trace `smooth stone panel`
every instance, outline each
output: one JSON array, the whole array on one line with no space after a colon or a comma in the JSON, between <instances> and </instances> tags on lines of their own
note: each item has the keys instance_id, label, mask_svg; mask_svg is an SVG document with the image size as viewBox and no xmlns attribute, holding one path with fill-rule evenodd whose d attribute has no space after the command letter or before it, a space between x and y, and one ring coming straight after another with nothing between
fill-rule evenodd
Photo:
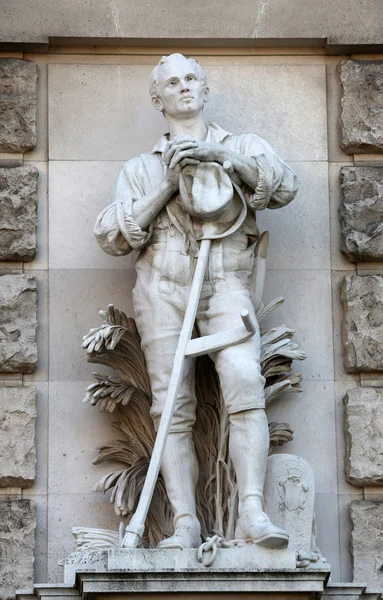
<instances>
[{"instance_id":1,"label":"smooth stone panel","mask_svg":"<svg viewBox=\"0 0 383 600\"><path fill-rule=\"evenodd\" d=\"M258 16L258 23L255 33L255 38L276 38L281 40L295 38L299 39L306 38L327 40L327 44L381 44L382 38L381 34L383 23L380 0L339 0L335 3L331 0L323 0L319 3L315 0L294 0L287 3L283 0L269 0L263 4Z\"/></svg>"},{"instance_id":2,"label":"smooth stone panel","mask_svg":"<svg viewBox=\"0 0 383 600\"><path fill-rule=\"evenodd\" d=\"M118 31L114 16L111 2L107 0L83 0L79 4L78 0L67 0L63 3L50 0L35 0L33 4L26 4L24 0L4 0L2 6L2 42L48 43L50 37L89 37L114 38L118 36Z\"/></svg>"},{"instance_id":3,"label":"smooth stone panel","mask_svg":"<svg viewBox=\"0 0 383 600\"><path fill-rule=\"evenodd\" d=\"M37 361L36 332L37 323L36 310L37 291L35 278L29 275L20 274L0 275L0 304L1 308L0 317L0 373L31 373L35 370Z\"/></svg>"},{"instance_id":4,"label":"smooth stone panel","mask_svg":"<svg viewBox=\"0 0 383 600\"><path fill-rule=\"evenodd\" d=\"M278 325L285 324L296 332L293 339L308 356L304 361L296 361L293 366L293 370L302 373L304 380L330 380L334 377L333 355L331 289L330 272L325 270L278 269L268 271L265 284L264 301L267 303L279 297L285 298L285 303L260 322L261 331L265 331Z\"/></svg>"},{"instance_id":5,"label":"smooth stone panel","mask_svg":"<svg viewBox=\"0 0 383 600\"><path fill-rule=\"evenodd\" d=\"M50 64L48 68L49 86L49 144L50 158L54 160L111 160L124 161L143 152L151 150L160 135L167 131L167 125L161 114L152 107L148 90L149 74L155 63L151 65L94 65L72 64Z\"/></svg>"},{"instance_id":6,"label":"smooth stone panel","mask_svg":"<svg viewBox=\"0 0 383 600\"><path fill-rule=\"evenodd\" d=\"M36 402L36 392L35 388L17 387L0 387L0 413L1 417L0 426L0 487L31 487L35 479L36 453L35 442Z\"/></svg>"},{"instance_id":7,"label":"smooth stone panel","mask_svg":"<svg viewBox=\"0 0 383 600\"><path fill-rule=\"evenodd\" d=\"M331 575L334 581L340 581L340 560L339 537L339 524L338 501L338 497L335 486L333 493L327 494L317 493L315 500L315 510L317 534L317 543L322 553L331 567ZM323 446L321 446L319 451L323 451Z\"/></svg>"},{"instance_id":8,"label":"smooth stone panel","mask_svg":"<svg viewBox=\"0 0 383 600\"><path fill-rule=\"evenodd\" d=\"M38 67L34 62L13 58L0 58L0 152L24 152L36 146L37 134L36 120L37 108L37 93ZM2 9L2 22L4 22L4 13Z\"/></svg>"},{"instance_id":9,"label":"smooth stone panel","mask_svg":"<svg viewBox=\"0 0 383 600\"><path fill-rule=\"evenodd\" d=\"M108 441L118 439L123 439L124 435L110 425L119 418L115 413L100 412L98 408L82 402L87 386L94 381L91 375L91 371L105 372L106 368L102 365L89 365L89 379L82 381L54 381L50 383L50 395L49 446L48 450L49 462L49 493L59 494L78 493L91 493L94 486L102 476L117 469L121 468L121 464L108 461L99 465L93 465L93 461L98 454L96 448ZM114 509L112 504L110 508L113 513Z\"/></svg>"},{"instance_id":10,"label":"smooth stone panel","mask_svg":"<svg viewBox=\"0 0 383 600\"><path fill-rule=\"evenodd\" d=\"M230 132L237 133L253 132L267 140L285 161L327 161L326 75L324 65L264 65L240 66L225 65L206 68L210 90L210 99L206 107L206 116Z\"/></svg>"},{"instance_id":11,"label":"smooth stone panel","mask_svg":"<svg viewBox=\"0 0 383 600\"><path fill-rule=\"evenodd\" d=\"M353 573L354 581L366 582L367 586L373 589L382 589L383 583L383 546L382 542L383 532L383 502L363 501L353 501L351 505L350 511L353 528L351 536L351 551L353 558Z\"/></svg>"},{"instance_id":12,"label":"smooth stone panel","mask_svg":"<svg viewBox=\"0 0 383 600\"><path fill-rule=\"evenodd\" d=\"M37 167L29 165L10 169L0 168L0 260L23 261L31 261L35 257L36 251L37 201L37 182L39 173Z\"/></svg>"},{"instance_id":13,"label":"smooth stone panel","mask_svg":"<svg viewBox=\"0 0 383 600\"><path fill-rule=\"evenodd\" d=\"M299 394L283 394L269 405L266 410L268 421L288 422L294 431L294 440L275 450L272 454L294 454L306 460L313 469L316 493L330 494L335 492L337 485L336 444L334 393L334 386L332 381L314 382L302 381L303 392Z\"/></svg>"},{"instance_id":14,"label":"smooth stone panel","mask_svg":"<svg viewBox=\"0 0 383 600\"><path fill-rule=\"evenodd\" d=\"M165 39L173 40L177 39L200 38L208 40L234 39L249 46L254 30L257 12L262 4L261 0L240 0L234 4L226 0L212 0L207 3L202 0L196 0L192 3L175 3L171 0L163 0L160 11L156 0L149 0L144 3L127 3L123 0L116 0L116 17L118 21L120 35L124 38Z\"/></svg>"},{"instance_id":15,"label":"smooth stone panel","mask_svg":"<svg viewBox=\"0 0 383 600\"><path fill-rule=\"evenodd\" d=\"M15 590L33 588L33 572L36 520L34 503L26 499L0 502L0 539L1 575L0 600L9 600L14 598Z\"/></svg>"},{"instance_id":16,"label":"smooth stone panel","mask_svg":"<svg viewBox=\"0 0 383 600\"><path fill-rule=\"evenodd\" d=\"M341 297L344 313L342 330L344 347L344 363L347 373L355 373L376 371L383 372L383 276L377 275L366 276L354 275L348 275L343 280L341 286Z\"/></svg>"},{"instance_id":17,"label":"smooth stone panel","mask_svg":"<svg viewBox=\"0 0 383 600\"><path fill-rule=\"evenodd\" d=\"M109 204L114 181L123 162L51 161L49 172L49 229L50 267L54 269L129 269L133 267L134 254L122 257L109 256L99 247L93 232L94 224L99 213ZM67 218L68 214L74 217Z\"/></svg>"},{"instance_id":18,"label":"smooth stone panel","mask_svg":"<svg viewBox=\"0 0 383 600\"><path fill-rule=\"evenodd\" d=\"M49 302L50 325L49 334L49 364L50 380L78 380L87 381L90 377L91 371L101 369L86 362L86 351L81 347L83 336L88 333L90 328L99 326L102 322L98 312L107 308L110 303L121 309L129 316L133 316L133 310L131 294L135 279L135 271L111 269L107 270L67 270L62 269L50 271Z\"/></svg>"},{"instance_id":19,"label":"smooth stone panel","mask_svg":"<svg viewBox=\"0 0 383 600\"><path fill-rule=\"evenodd\" d=\"M342 199L339 212L342 231L342 251L352 262L373 261L383 261L383 167L342 167L340 174L340 184Z\"/></svg>"},{"instance_id":20,"label":"smooth stone panel","mask_svg":"<svg viewBox=\"0 0 383 600\"><path fill-rule=\"evenodd\" d=\"M340 118L341 128L340 146L349 154L383 152L383 61L363 61L345 60L340 62L339 72L342 92L341 99L341 114Z\"/></svg>"},{"instance_id":21,"label":"smooth stone panel","mask_svg":"<svg viewBox=\"0 0 383 600\"><path fill-rule=\"evenodd\" d=\"M348 391L344 399L345 405L345 426L346 448L345 467L347 480L354 485L360 486L383 485L383 388L359 387Z\"/></svg>"},{"instance_id":22,"label":"smooth stone panel","mask_svg":"<svg viewBox=\"0 0 383 600\"><path fill-rule=\"evenodd\" d=\"M330 269L330 234L328 225L329 219L328 176L328 165L324 162L291 162L290 165L298 177L299 187L297 195L289 205L277 210L266 210L257 212L257 223L260 231L268 230L270 234L267 262L267 269Z\"/></svg>"},{"instance_id":23,"label":"smooth stone panel","mask_svg":"<svg viewBox=\"0 0 383 600\"><path fill-rule=\"evenodd\" d=\"M114 160L123 161L142 152L150 151L159 136L167 131L167 126L161 114L152 107L148 91L148 80L152 65L107 65L55 64L49 66L49 83L50 157L56 160ZM285 160L327 160L327 135L325 67L321 65L271 65L236 65L206 66L211 92L211 98L206 109L206 116L228 130L236 133L253 132L268 140Z\"/></svg>"},{"instance_id":24,"label":"smooth stone panel","mask_svg":"<svg viewBox=\"0 0 383 600\"><path fill-rule=\"evenodd\" d=\"M35 504L36 516L35 550L34 557L35 555L34 570L34 583L43 582L47 582L47 562L48 558L47 554L48 538L47 522L48 506L48 495L36 495L33 499Z\"/></svg>"},{"instance_id":25,"label":"smooth stone panel","mask_svg":"<svg viewBox=\"0 0 383 600\"><path fill-rule=\"evenodd\" d=\"M330 44L381 44L382 19L380 0L337 0L336 4L328 0L319 3L312 0L294 0L287 4L279 0L270 0L266 2L242 0L234 5L226 1L213 0L208 3L197 0L190 5L167 0L159 4L154 0L143 3L133 3L116 0L109 2L105 0L85 0L80 3L70 0L64 3L53 3L49 0L37 0L29 6L24 0L3 0L4 22L2 28L2 40L11 43L48 43L50 37L100 38L102 42L114 45L123 43L152 45L155 40L183 45L203 41L205 45L237 45L253 47L255 42L259 46L272 43L277 46L286 44L286 40L297 45L312 39L316 45L319 38L324 44L327 37Z\"/></svg>"},{"instance_id":26,"label":"smooth stone panel","mask_svg":"<svg viewBox=\"0 0 383 600\"><path fill-rule=\"evenodd\" d=\"M115 514L112 506L109 501L109 497L98 493L80 494L68 494L60 492L59 494L50 493L49 497L48 516L48 582L63 582L64 572L63 567L58 565L58 561L64 559L77 549L75 539L71 533L71 528L76 526L93 527L118 531L121 518Z\"/></svg>"}]
</instances>

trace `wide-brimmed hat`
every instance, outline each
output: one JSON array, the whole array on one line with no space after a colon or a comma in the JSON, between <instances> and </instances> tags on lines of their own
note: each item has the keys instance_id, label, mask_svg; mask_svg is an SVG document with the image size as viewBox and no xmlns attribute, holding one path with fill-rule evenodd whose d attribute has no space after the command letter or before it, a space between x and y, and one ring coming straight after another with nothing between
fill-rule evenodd
<instances>
[{"instance_id":1,"label":"wide-brimmed hat","mask_svg":"<svg viewBox=\"0 0 383 600\"><path fill-rule=\"evenodd\" d=\"M188 165L182 169L179 182L179 189L183 208L192 216L202 220L214 220L227 211L233 198L233 187L230 177L220 164L212 162L202 162L197 165Z\"/></svg>"},{"instance_id":2,"label":"wide-brimmed hat","mask_svg":"<svg viewBox=\"0 0 383 600\"><path fill-rule=\"evenodd\" d=\"M208 237L215 238L224 237L237 229L243 221L246 215L246 203L239 187L233 183L229 175L220 164L213 162L202 162L197 165L188 165L183 168L180 174L179 185L180 198L183 209L198 221L210 224L210 233Z\"/></svg>"}]
</instances>

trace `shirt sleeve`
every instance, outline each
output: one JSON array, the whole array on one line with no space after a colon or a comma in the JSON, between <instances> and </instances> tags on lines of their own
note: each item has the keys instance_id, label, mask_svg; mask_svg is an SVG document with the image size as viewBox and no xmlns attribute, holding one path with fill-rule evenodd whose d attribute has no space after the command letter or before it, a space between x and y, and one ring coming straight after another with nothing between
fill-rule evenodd
<instances>
[{"instance_id":1,"label":"shirt sleeve","mask_svg":"<svg viewBox=\"0 0 383 600\"><path fill-rule=\"evenodd\" d=\"M114 185L111 202L98 216L94 228L94 233L98 243L106 253L116 256L127 255L133 250L141 250L148 242L152 233L152 227L150 226L148 231L143 231L134 220L132 208L134 201L144 196L144 192L136 176L129 169L129 162L120 171Z\"/></svg>"},{"instance_id":2,"label":"shirt sleeve","mask_svg":"<svg viewBox=\"0 0 383 600\"><path fill-rule=\"evenodd\" d=\"M255 210L262 210L266 208L275 209L283 207L293 200L297 193L298 189L298 183L296 175L288 165L279 157L271 146L264 140L256 135L248 134L241 135L241 153L247 156L254 158L258 173L258 184L254 191L249 188L245 189L245 194L248 204Z\"/></svg>"}]
</instances>

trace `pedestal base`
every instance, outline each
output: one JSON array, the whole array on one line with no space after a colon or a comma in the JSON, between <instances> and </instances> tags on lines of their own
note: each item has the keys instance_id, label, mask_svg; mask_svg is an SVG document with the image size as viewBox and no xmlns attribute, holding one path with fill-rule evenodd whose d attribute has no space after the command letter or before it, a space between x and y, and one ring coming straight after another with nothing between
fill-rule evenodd
<instances>
[{"instance_id":1,"label":"pedestal base","mask_svg":"<svg viewBox=\"0 0 383 600\"><path fill-rule=\"evenodd\" d=\"M296 559L295 552L289 549L281 550L273 550L252 544L241 547L219 548L211 566L205 566L204 562L199 562L197 558L197 549L186 549L182 550L176 549L143 549L115 548L108 550L108 570L121 570L131 572L161 572L165 571L184 572L194 571L203 572L228 571L235 572L240 571L277 570L288 570L296 568ZM203 555L207 561L212 554L208 553Z\"/></svg>"}]
</instances>

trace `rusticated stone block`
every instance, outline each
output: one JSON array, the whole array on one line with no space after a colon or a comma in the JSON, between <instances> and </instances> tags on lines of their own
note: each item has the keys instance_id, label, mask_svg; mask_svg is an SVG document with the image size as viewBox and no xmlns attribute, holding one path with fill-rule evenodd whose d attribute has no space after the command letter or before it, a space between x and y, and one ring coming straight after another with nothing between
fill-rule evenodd
<instances>
[{"instance_id":1,"label":"rusticated stone block","mask_svg":"<svg viewBox=\"0 0 383 600\"><path fill-rule=\"evenodd\" d=\"M38 70L37 64L26 60L10 58L0 58L0 152L24 152L31 149L36 145L37 135L36 115L37 111L37 92Z\"/></svg>"},{"instance_id":2,"label":"rusticated stone block","mask_svg":"<svg viewBox=\"0 0 383 600\"><path fill-rule=\"evenodd\" d=\"M9 501L0 501L0 600L13 600L17 589L33 588L33 572L36 520L34 503L26 499Z\"/></svg>"},{"instance_id":3,"label":"rusticated stone block","mask_svg":"<svg viewBox=\"0 0 383 600\"><path fill-rule=\"evenodd\" d=\"M36 389L31 387L13 387L9 388L3 387L0 391L0 487L20 487L24 488L32 486L35 478L36 451L35 446L36 397Z\"/></svg>"},{"instance_id":4,"label":"rusticated stone block","mask_svg":"<svg viewBox=\"0 0 383 600\"><path fill-rule=\"evenodd\" d=\"M358 486L383 485L383 388L359 387L348 391L344 399L345 407L346 463L345 468L347 481Z\"/></svg>"},{"instance_id":5,"label":"rusticated stone block","mask_svg":"<svg viewBox=\"0 0 383 600\"><path fill-rule=\"evenodd\" d=\"M354 581L360 581L366 583L368 588L381 590L383 586L383 502L363 501L355 501L351 503L350 513L353 526L353 530L351 536L351 552L353 556L353 569Z\"/></svg>"},{"instance_id":6,"label":"rusticated stone block","mask_svg":"<svg viewBox=\"0 0 383 600\"><path fill-rule=\"evenodd\" d=\"M383 373L383 277L376 275L369 276L349 275L344 278L341 285L341 296L344 312L342 327L342 333L344 348L344 364L346 372L353 373L378 371Z\"/></svg>"},{"instance_id":7,"label":"rusticated stone block","mask_svg":"<svg viewBox=\"0 0 383 600\"><path fill-rule=\"evenodd\" d=\"M0 277L0 372L15 372L30 373L35 370L37 361L36 330L37 326L37 290L35 278L26 274L4 275Z\"/></svg>"},{"instance_id":8,"label":"rusticated stone block","mask_svg":"<svg viewBox=\"0 0 383 600\"><path fill-rule=\"evenodd\" d=\"M38 168L29 165L10 169L0 168L0 260L30 261L36 256L37 199L37 190Z\"/></svg>"},{"instance_id":9,"label":"rusticated stone block","mask_svg":"<svg viewBox=\"0 0 383 600\"><path fill-rule=\"evenodd\" d=\"M341 251L352 261L383 261L383 167L343 167L340 172L340 181L342 200L339 213L342 233Z\"/></svg>"},{"instance_id":10,"label":"rusticated stone block","mask_svg":"<svg viewBox=\"0 0 383 600\"><path fill-rule=\"evenodd\" d=\"M356 153L383 152L383 61L361 61L345 60L340 62L341 102L341 146L346 153Z\"/></svg>"}]
</instances>

